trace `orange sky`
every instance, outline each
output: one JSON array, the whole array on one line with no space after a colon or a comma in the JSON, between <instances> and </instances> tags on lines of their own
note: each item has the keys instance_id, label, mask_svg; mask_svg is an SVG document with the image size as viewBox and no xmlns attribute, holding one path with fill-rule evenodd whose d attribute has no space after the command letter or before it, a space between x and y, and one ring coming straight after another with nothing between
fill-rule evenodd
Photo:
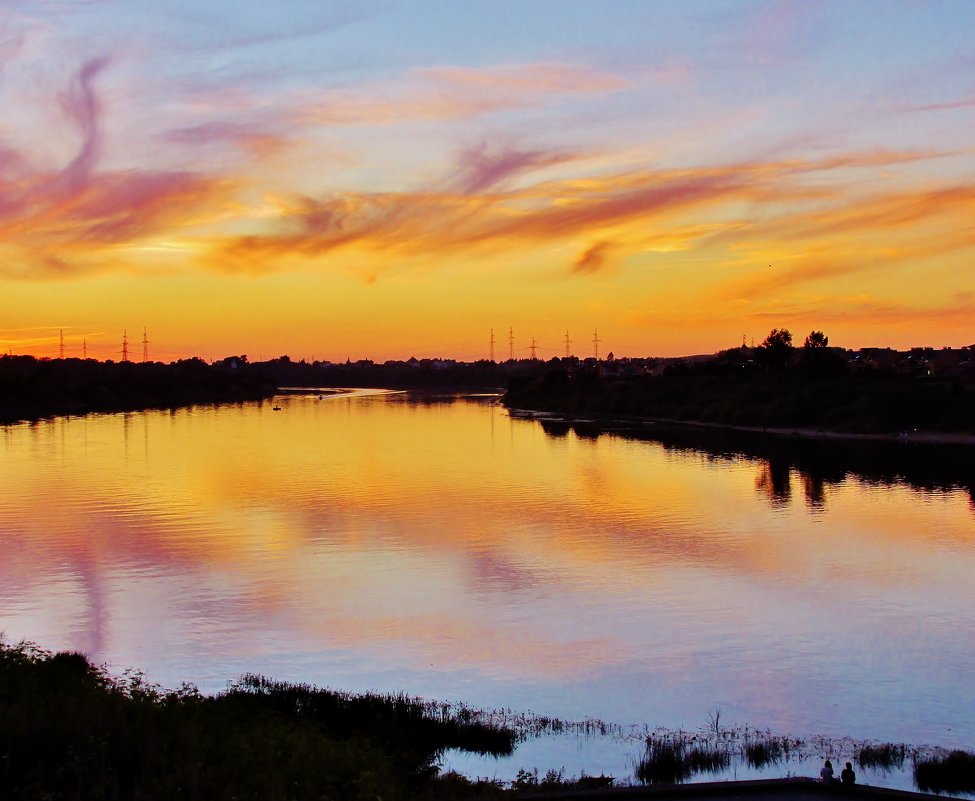
<instances>
[{"instance_id":1,"label":"orange sky","mask_svg":"<svg viewBox=\"0 0 975 801\"><path fill-rule=\"evenodd\" d=\"M822 5L782 2L703 3L688 12L678 4L618 3L609 19L592 6L568 4L557 17L541 3L513 27L505 4L438 9L403 3L350 15L295 1L283 13L245 3L196 16L188 4L33 3L12 0L0 14L0 101L0 351L56 357L63 330L66 354L118 359L124 330L138 355L145 326L153 359L246 353L252 358L485 358L492 327L503 357L513 328L517 357L536 339L540 356L562 355L567 329L577 355L589 355L597 327L603 352L637 356L711 352L786 326L800 338L815 327L840 346L963 346L975 343L975 147L975 64L965 32L975 28L975 9L966 3Z\"/></svg>"}]
</instances>

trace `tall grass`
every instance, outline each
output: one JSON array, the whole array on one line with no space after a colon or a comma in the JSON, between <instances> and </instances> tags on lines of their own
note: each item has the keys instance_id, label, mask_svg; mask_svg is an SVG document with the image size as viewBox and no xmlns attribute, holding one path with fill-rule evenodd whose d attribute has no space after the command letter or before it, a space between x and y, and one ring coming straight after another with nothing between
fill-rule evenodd
<instances>
[{"instance_id":1,"label":"tall grass","mask_svg":"<svg viewBox=\"0 0 975 801\"><path fill-rule=\"evenodd\" d=\"M882 744L866 744L860 747L856 756L857 761L862 767L879 768L885 770L898 769L902 768L909 750L905 744L884 743Z\"/></svg>"},{"instance_id":2,"label":"tall grass","mask_svg":"<svg viewBox=\"0 0 975 801\"><path fill-rule=\"evenodd\" d=\"M669 784L682 783L695 774L704 772L715 773L729 766L731 757L729 751L706 743L690 745L680 736L673 738L659 739L651 737L647 741L646 753L636 768L635 777L643 784Z\"/></svg>"},{"instance_id":3,"label":"tall grass","mask_svg":"<svg viewBox=\"0 0 975 801\"><path fill-rule=\"evenodd\" d=\"M743 750L744 756L748 764L756 768L761 768L771 765L778 764L788 757L787 744L784 748L782 738L771 738L746 743Z\"/></svg>"},{"instance_id":4,"label":"tall grass","mask_svg":"<svg viewBox=\"0 0 975 801\"><path fill-rule=\"evenodd\" d=\"M933 756L914 762L914 779L918 789L923 792L946 793L975 793L975 754L957 749L943 756Z\"/></svg>"}]
</instances>

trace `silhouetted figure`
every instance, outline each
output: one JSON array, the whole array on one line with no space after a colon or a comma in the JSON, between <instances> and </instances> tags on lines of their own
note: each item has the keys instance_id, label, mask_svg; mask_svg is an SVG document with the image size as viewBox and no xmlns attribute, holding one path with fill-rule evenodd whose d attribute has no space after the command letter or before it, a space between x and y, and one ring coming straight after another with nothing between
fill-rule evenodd
<instances>
[{"instance_id":1,"label":"silhouetted figure","mask_svg":"<svg viewBox=\"0 0 975 801\"><path fill-rule=\"evenodd\" d=\"M856 776L852 766L851 762L847 762L844 769L841 773L841 781L844 786L853 786L856 782Z\"/></svg>"},{"instance_id":2,"label":"silhouetted figure","mask_svg":"<svg viewBox=\"0 0 975 801\"><path fill-rule=\"evenodd\" d=\"M831 762L828 758L825 762L823 767L820 772L820 781L825 784L831 784L834 780L834 773Z\"/></svg>"}]
</instances>

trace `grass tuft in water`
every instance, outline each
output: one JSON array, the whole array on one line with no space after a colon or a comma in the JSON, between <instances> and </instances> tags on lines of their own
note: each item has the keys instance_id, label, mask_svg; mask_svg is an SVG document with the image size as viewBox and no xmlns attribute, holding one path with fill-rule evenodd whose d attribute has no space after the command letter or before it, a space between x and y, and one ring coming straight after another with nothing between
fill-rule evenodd
<instances>
[{"instance_id":1,"label":"grass tuft in water","mask_svg":"<svg viewBox=\"0 0 975 801\"><path fill-rule=\"evenodd\" d=\"M783 742L785 738L767 738L760 740L749 742L745 744L743 751L746 760L751 767L760 768L778 764L788 757L788 741Z\"/></svg>"},{"instance_id":2,"label":"grass tuft in water","mask_svg":"<svg viewBox=\"0 0 975 801\"><path fill-rule=\"evenodd\" d=\"M666 739L648 738L646 754L637 767L635 777L643 784L671 784L682 783L695 774L704 772L715 773L729 766L730 762L730 752L707 743L689 745L682 736Z\"/></svg>"},{"instance_id":3,"label":"grass tuft in water","mask_svg":"<svg viewBox=\"0 0 975 801\"><path fill-rule=\"evenodd\" d=\"M907 745L902 744L884 743L882 744L867 744L862 746L857 753L857 761L862 767L875 768L880 768L888 771L895 768L900 769L903 765L908 753Z\"/></svg>"},{"instance_id":4,"label":"grass tuft in water","mask_svg":"<svg viewBox=\"0 0 975 801\"><path fill-rule=\"evenodd\" d=\"M957 749L944 756L934 756L914 762L914 779L918 789L923 792L946 793L975 793L975 754Z\"/></svg>"}]
</instances>

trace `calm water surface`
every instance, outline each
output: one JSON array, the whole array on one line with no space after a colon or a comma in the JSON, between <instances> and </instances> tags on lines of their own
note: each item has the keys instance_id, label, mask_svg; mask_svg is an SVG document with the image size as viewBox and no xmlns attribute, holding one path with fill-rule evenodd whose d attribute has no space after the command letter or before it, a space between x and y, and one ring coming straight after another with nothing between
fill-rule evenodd
<instances>
[{"instance_id":1,"label":"calm water surface","mask_svg":"<svg viewBox=\"0 0 975 801\"><path fill-rule=\"evenodd\" d=\"M820 734L969 748L975 747L975 515L969 494L845 480L821 489L797 473L776 476L761 459L721 458L623 438L547 434L537 421L513 419L489 397L421 403L402 395L362 393L341 396L284 396L271 403L67 418L0 428L0 628L9 640L30 639L49 649L78 648L117 671L136 666L167 688L187 680L214 691L245 670L346 689L384 689L558 716L695 729L718 707L723 721L801 736ZM510 765L474 767L479 774L507 775L523 764L627 775L636 745L524 745Z\"/></svg>"}]
</instances>

